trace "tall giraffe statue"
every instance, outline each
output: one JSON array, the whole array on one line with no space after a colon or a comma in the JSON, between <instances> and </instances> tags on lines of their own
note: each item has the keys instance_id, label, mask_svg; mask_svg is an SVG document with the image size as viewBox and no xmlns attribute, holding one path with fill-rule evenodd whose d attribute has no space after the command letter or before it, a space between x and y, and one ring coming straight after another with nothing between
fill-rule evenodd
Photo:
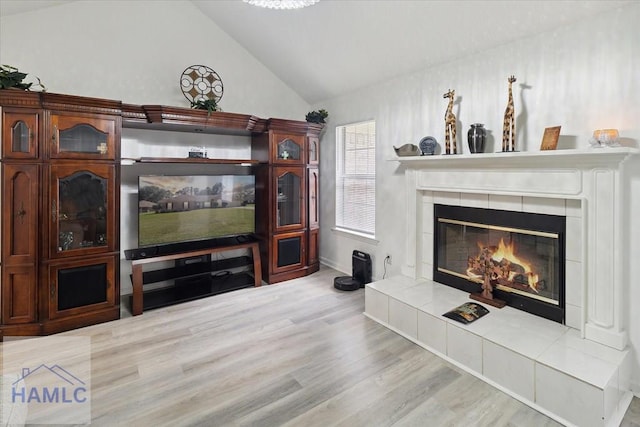
<instances>
[{"instance_id":1,"label":"tall giraffe statue","mask_svg":"<svg viewBox=\"0 0 640 427\"><path fill-rule=\"evenodd\" d=\"M448 89L450 90L442 96L445 98L449 98L448 104L444 119L445 119L445 154L457 154L456 131L456 118L452 111L455 95L455 90Z\"/></svg>"},{"instance_id":2,"label":"tall giraffe statue","mask_svg":"<svg viewBox=\"0 0 640 427\"><path fill-rule=\"evenodd\" d=\"M502 150L503 152L510 151L515 151L515 143L516 139L515 126L515 119L514 115L515 111L512 92L512 83L516 82L516 78L512 75L508 79L509 84L508 95L508 102L503 121L503 133Z\"/></svg>"}]
</instances>

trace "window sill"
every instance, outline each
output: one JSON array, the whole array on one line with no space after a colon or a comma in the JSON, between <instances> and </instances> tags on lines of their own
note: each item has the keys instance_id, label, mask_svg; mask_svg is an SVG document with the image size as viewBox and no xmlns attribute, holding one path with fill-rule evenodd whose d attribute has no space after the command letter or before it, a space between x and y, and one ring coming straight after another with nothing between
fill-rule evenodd
<instances>
[{"instance_id":1,"label":"window sill","mask_svg":"<svg viewBox=\"0 0 640 427\"><path fill-rule=\"evenodd\" d=\"M345 237L352 238L370 244L376 245L380 242L375 238L375 236L338 227L335 227L330 230L336 233L344 236Z\"/></svg>"}]
</instances>

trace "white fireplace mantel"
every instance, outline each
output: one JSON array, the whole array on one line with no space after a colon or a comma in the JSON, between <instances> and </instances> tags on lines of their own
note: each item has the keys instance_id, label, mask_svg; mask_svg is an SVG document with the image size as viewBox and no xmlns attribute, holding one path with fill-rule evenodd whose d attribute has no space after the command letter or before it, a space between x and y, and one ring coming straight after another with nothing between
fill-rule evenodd
<instances>
[{"instance_id":1,"label":"white fireplace mantel","mask_svg":"<svg viewBox=\"0 0 640 427\"><path fill-rule=\"evenodd\" d=\"M627 348L631 282L629 268L630 237L623 232L623 226L631 220L627 198L631 190L630 180L624 169L625 160L640 153L637 149L620 147L606 149L450 155L396 158L405 177L406 207L406 256L401 275L367 284L365 288L365 315L408 339L567 426L613 427L619 425L632 399L630 383L632 350ZM566 223L565 260L566 269L565 326L508 306L467 325L449 319L442 314L468 300L468 293L433 281L434 224L433 215L435 203L565 216Z\"/></svg>"},{"instance_id":2,"label":"white fireplace mantel","mask_svg":"<svg viewBox=\"0 0 640 427\"><path fill-rule=\"evenodd\" d=\"M581 287L583 303L579 330L584 338L621 350L627 346L628 338L625 316L629 282L624 272L624 238L621 225L623 220L622 185L624 160L640 151L634 148L618 147L594 149L447 155L406 157L395 158L404 170L407 193L407 234L406 263L403 267L403 274L415 278L418 273L418 225L420 194L425 191L466 193L579 200L582 212L582 280Z\"/></svg>"}]
</instances>

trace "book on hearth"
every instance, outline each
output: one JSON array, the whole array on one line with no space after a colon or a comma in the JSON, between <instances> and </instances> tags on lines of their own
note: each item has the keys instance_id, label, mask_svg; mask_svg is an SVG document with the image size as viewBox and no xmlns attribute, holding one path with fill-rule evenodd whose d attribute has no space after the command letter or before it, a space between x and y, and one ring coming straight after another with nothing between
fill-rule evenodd
<instances>
[{"instance_id":1,"label":"book on hearth","mask_svg":"<svg viewBox=\"0 0 640 427\"><path fill-rule=\"evenodd\" d=\"M473 302L467 302L443 314L443 316L462 323L467 324L473 322L481 317L489 313L489 310L483 306L477 303Z\"/></svg>"}]
</instances>

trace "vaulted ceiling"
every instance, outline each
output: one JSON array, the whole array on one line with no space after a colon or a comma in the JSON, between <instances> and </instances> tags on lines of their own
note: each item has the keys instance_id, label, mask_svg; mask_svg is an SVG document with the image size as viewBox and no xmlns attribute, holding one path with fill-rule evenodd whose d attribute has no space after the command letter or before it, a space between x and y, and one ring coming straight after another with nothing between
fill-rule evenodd
<instances>
[{"instance_id":1,"label":"vaulted ceiling","mask_svg":"<svg viewBox=\"0 0 640 427\"><path fill-rule=\"evenodd\" d=\"M313 6L297 10L274 10L255 7L238 0L190 0L193 4L310 104L351 92L359 88L376 84L404 74L435 66L470 54L561 27L633 2L633 0L541 1L383 0L322 0ZM64 0L0 0L0 15L18 13L68 2ZM148 2L152 7L162 7L162 1Z\"/></svg>"}]
</instances>

